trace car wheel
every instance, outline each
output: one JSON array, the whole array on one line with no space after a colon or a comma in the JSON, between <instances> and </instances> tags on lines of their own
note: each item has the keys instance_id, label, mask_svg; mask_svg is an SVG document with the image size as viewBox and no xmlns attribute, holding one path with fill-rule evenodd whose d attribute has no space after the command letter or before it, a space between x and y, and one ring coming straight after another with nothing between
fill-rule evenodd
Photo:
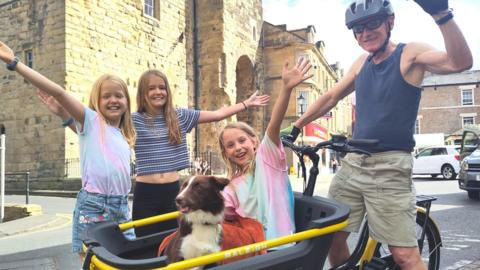
<instances>
[{"instance_id":1,"label":"car wheel","mask_svg":"<svg viewBox=\"0 0 480 270\"><path fill-rule=\"evenodd\" d=\"M431 174L432 179L433 178L435 178L439 175L437 174Z\"/></svg>"},{"instance_id":2,"label":"car wheel","mask_svg":"<svg viewBox=\"0 0 480 270\"><path fill-rule=\"evenodd\" d=\"M479 195L480 192L478 191L468 191L468 196L471 200L472 199L478 200L480 196L479 197L480 193Z\"/></svg>"},{"instance_id":3,"label":"car wheel","mask_svg":"<svg viewBox=\"0 0 480 270\"><path fill-rule=\"evenodd\" d=\"M457 175L456 174L453 167L449 164L445 164L442 168L441 170L443 178L447 180L451 180L456 178Z\"/></svg>"}]
</instances>

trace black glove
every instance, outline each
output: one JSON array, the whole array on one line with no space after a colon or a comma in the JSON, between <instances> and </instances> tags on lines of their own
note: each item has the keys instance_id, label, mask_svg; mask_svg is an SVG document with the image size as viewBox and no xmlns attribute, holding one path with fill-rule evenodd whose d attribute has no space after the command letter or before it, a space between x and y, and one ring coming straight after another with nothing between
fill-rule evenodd
<instances>
[{"instance_id":1,"label":"black glove","mask_svg":"<svg viewBox=\"0 0 480 270\"><path fill-rule=\"evenodd\" d=\"M301 131L300 129L295 126L293 126L291 131L290 134L284 136L283 138L287 139L288 140L293 143L297 138Z\"/></svg>"},{"instance_id":2,"label":"black glove","mask_svg":"<svg viewBox=\"0 0 480 270\"><path fill-rule=\"evenodd\" d=\"M417 4L421 6L423 10L431 15L433 15L448 9L448 0L414 0Z\"/></svg>"}]
</instances>

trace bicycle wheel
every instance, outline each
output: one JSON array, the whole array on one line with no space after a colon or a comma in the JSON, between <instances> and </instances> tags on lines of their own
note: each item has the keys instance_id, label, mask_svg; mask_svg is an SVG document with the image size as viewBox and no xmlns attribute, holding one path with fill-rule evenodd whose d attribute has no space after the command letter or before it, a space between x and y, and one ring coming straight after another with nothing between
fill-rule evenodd
<instances>
[{"instance_id":1,"label":"bicycle wheel","mask_svg":"<svg viewBox=\"0 0 480 270\"><path fill-rule=\"evenodd\" d=\"M425 237L422 243L421 240L422 227L425 222L426 218L425 213L421 212L417 212L416 222L417 224L416 228L418 243L420 249L420 253L423 261L427 266L429 270L438 270L440 263L440 248L442 244L439 231L433 220L429 217L425 226ZM375 257L380 257L385 261L387 265L387 269L396 270L401 268L393 262L393 258L387 246L379 243L375 252Z\"/></svg>"}]
</instances>

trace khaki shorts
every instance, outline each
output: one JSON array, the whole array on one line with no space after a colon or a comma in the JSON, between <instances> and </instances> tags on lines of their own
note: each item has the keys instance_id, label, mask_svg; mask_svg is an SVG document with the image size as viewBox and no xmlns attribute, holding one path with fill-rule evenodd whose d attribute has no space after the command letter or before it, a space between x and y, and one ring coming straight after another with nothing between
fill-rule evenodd
<instances>
[{"instance_id":1,"label":"khaki shorts","mask_svg":"<svg viewBox=\"0 0 480 270\"><path fill-rule=\"evenodd\" d=\"M343 159L341 168L332 180L328 196L338 201L348 205L351 209L349 224L344 230L350 232L358 232L366 211L368 216L369 232L371 237L379 242L392 246L405 247L417 246L415 227L416 209L415 190L411 176L413 159L410 153L398 151L387 151L389 152L376 153L369 157L365 155L350 153Z\"/></svg>"}]
</instances>

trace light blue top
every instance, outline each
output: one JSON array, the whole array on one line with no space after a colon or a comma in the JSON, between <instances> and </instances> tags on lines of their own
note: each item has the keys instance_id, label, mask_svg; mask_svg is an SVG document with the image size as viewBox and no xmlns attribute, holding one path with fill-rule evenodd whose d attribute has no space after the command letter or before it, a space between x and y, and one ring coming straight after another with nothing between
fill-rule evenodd
<instances>
[{"instance_id":1,"label":"light blue top","mask_svg":"<svg viewBox=\"0 0 480 270\"><path fill-rule=\"evenodd\" d=\"M84 125L82 131L80 123L76 122L77 132L79 137L80 155L80 160L83 189L89 192L111 195L124 195L129 193L131 189L130 167L131 155L131 150L127 142L120 129L107 124L99 114L88 107L85 107L85 116Z\"/></svg>"}]
</instances>

